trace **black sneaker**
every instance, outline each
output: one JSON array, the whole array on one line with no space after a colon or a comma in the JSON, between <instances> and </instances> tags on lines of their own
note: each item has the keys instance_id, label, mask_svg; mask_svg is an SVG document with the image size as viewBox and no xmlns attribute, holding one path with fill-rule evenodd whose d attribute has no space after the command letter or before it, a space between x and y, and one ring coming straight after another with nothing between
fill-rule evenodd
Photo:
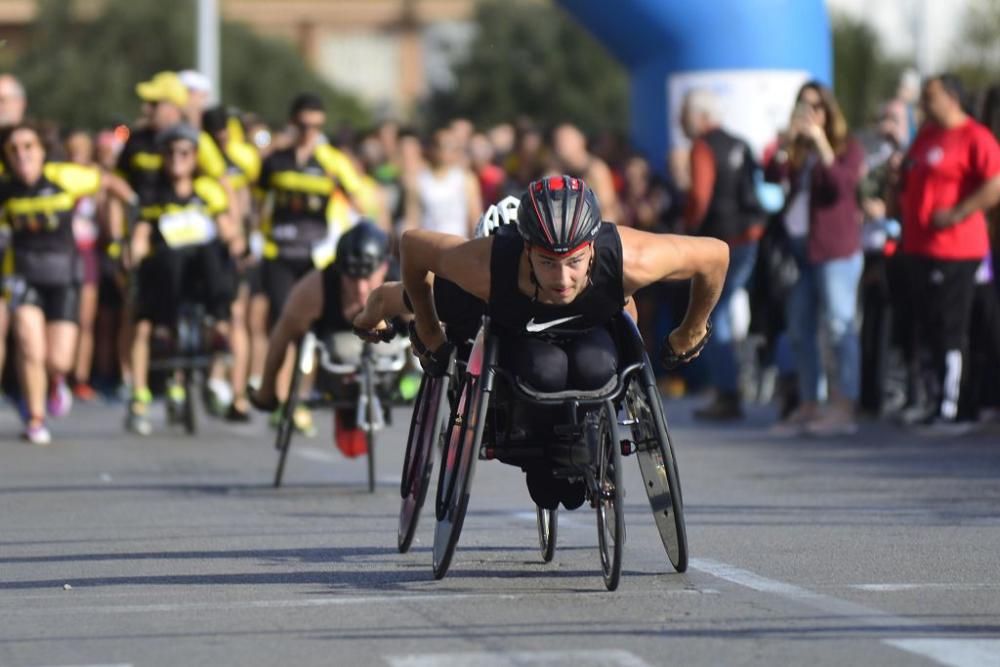
<instances>
[{"instance_id":1,"label":"black sneaker","mask_svg":"<svg viewBox=\"0 0 1000 667\"><path fill-rule=\"evenodd\" d=\"M554 478L549 470L535 468L527 471L526 476L526 481L530 496L537 506L549 510L554 510L558 508L561 498L561 489L558 481Z\"/></svg>"},{"instance_id":2,"label":"black sneaker","mask_svg":"<svg viewBox=\"0 0 1000 667\"><path fill-rule=\"evenodd\" d=\"M251 421L251 417L249 413L238 409L234 404L231 404L225 414L225 420L229 422L240 423L247 423Z\"/></svg>"}]
</instances>

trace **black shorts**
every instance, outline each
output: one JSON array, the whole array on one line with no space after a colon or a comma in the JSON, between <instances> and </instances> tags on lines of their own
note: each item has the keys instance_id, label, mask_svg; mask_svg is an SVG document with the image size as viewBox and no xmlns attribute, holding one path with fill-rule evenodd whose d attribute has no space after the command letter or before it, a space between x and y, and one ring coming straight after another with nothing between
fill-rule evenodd
<instances>
[{"instance_id":1,"label":"black shorts","mask_svg":"<svg viewBox=\"0 0 1000 667\"><path fill-rule=\"evenodd\" d=\"M248 285L250 296L256 296L264 294L264 289L262 277L262 263L256 263L245 269L241 277L242 283Z\"/></svg>"},{"instance_id":2,"label":"black shorts","mask_svg":"<svg viewBox=\"0 0 1000 667\"><path fill-rule=\"evenodd\" d=\"M230 316L230 309L236 293L236 270L225 246L217 241L203 245L178 249L157 246L155 253L144 260L138 269L134 317L135 321L150 321L158 325L172 326L176 324L181 304L187 302L204 305L207 314L219 321L227 321Z\"/></svg>"},{"instance_id":3,"label":"black shorts","mask_svg":"<svg viewBox=\"0 0 1000 667\"><path fill-rule=\"evenodd\" d=\"M12 282L14 286L11 292L11 309L15 310L21 306L35 306L42 310L47 322L65 321L78 324L79 312L79 285L51 286L34 285L19 280L15 277Z\"/></svg>"},{"instance_id":4,"label":"black shorts","mask_svg":"<svg viewBox=\"0 0 1000 667\"><path fill-rule=\"evenodd\" d=\"M261 266L261 274L263 289L270 305L269 312L269 326L273 327L280 316L283 307L295 283L312 270L313 266L311 260L297 260L277 259L264 261Z\"/></svg>"}]
</instances>

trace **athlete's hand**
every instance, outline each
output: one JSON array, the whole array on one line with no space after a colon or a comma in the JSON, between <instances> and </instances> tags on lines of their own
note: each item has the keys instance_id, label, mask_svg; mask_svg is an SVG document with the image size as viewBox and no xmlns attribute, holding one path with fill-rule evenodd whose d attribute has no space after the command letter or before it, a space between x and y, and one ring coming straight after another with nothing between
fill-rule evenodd
<instances>
[{"instance_id":1,"label":"athlete's hand","mask_svg":"<svg viewBox=\"0 0 1000 667\"><path fill-rule=\"evenodd\" d=\"M931 217L931 224L934 228L941 229L946 229L960 222L962 219L955 208L949 208L936 210Z\"/></svg>"},{"instance_id":2,"label":"athlete's hand","mask_svg":"<svg viewBox=\"0 0 1000 667\"><path fill-rule=\"evenodd\" d=\"M708 341L711 331L711 324L707 322L704 326L695 328L679 327L672 332L664 342L663 365L667 370L671 370L689 362L698 357Z\"/></svg>"},{"instance_id":3,"label":"athlete's hand","mask_svg":"<svg viewBox=\"0 0 1000 667\"><path fill-rule=\"evenodd\" d=\"M447 373L451 357L454 351L454 345L447 341L439 322L433 326L427 327L424 333L416 322L411 322L409 326L411 345L425 372L434 377L440 377Z\"/></svg>"},{"instance_id":4,"label":"athlete's hand","mask_svg":"<svg viewBox=\"0 0 1000 667\"><path fill-rule=\"evenodd\" d=\"M363 340L370 343L389 342L395 337L396 329L391 323L386 320L380 320L373 325L369 325L362 317L363 313L355 318L353 322L353 333Z\"/></svg>"}]
</instances>

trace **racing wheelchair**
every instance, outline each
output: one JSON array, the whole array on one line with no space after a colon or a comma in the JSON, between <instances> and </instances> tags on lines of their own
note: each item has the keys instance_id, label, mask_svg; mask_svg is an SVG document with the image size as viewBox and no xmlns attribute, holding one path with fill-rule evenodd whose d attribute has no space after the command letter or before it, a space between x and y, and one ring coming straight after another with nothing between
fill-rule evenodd
<instances>
[{"instance_id":1,"label":"racing wheelchair","mask_svg":"<svg viewBox=\"0 0 1000 667\"><path fill-rule=\"evenodd\" d=\"M294 368L287 401L280 408L275 445L279 455L273 483L274 487L281 487L287 457L295 428L293 416L298 405L314 408L355 409L357 427L364 430L367 448L368 492L374 492L376 483L375 458L375 435L391 421L391 407L408 403L397 391L399 376L409 363L409 340L402 336L381 344L364 343L351 332L336 332L320 338L310 331L297 342ZM307 400L299 397L302 377L310 374L315 367L317 372L315 389Z\"/></svg>"},{"instance_id":2,"label":"racing wheelchair","mask_svg":"<svg viewBox=\"0 0 1000 667\"><path fill-rule=\"evenodd\" d=\"M195 392L200 377L206 375L216 353L222 350L224 346L212 332L212 322L206 315L204 306L193 301L184 301L180 306L176 325L171 329L154 330L150 345L149 371L165 374L167 383L180 388L183 399L178 401L173 398L169 389L167 399L167 421L171 424L182 424L186 433L191 436L197 434L197 411L195 405Z\"/></svg>"},{"instance_id":3,"label":"racing wheelchair","mask_svg":"<svg viewBox=\"0 0 1000 667\"><path fill-rule=\"evenodd\" d=\"M477 460L496 460L522 466L544 459L554 463L553 476L584 482L586 499L596 513L600 562L606 589L616 590L620 579L625 534L622 471L622 458L635 454L660 538L673 568L680 573L687 569L688 555L682 496L674 450L653 371L636 326L627 315L619 315L610 325L619 350L619 373L599 390L539 393L497 365L499 342L486 316L466 362L451 360L448 373L439 378L425 375L414 409L404 463L401 487L402 500L398 536L400 552L408 550L431 479L434 447L440 442L442 461L435 500L436 523L433 552L434 578L442 579L449 569L463 526ZM508 438L512 409L518 403L565 410L566 420L554 427L555 437L549 442L518 442ZM538 507L537 520L542 561L553 559L557 537L558 512Z\"/></svg>"}]
</instances>

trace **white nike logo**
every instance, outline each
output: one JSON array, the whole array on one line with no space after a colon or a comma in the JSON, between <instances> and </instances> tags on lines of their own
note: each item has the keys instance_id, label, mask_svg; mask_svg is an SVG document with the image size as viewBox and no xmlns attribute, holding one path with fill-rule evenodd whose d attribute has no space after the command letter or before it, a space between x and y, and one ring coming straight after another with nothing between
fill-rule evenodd
<instances>
[{"instance_id":1,"label":"white nike logo","mask_svg":"<svg viewBox=\"0 0 1000 667\"><path fill-rule=\"evenodd\" d=\"M529 332L540 332L563 323L565 323L582 317L582 314L543 322L537 323L536 324L533 317L525 326L525 330Z\"/></svg>"}]
</instances>

